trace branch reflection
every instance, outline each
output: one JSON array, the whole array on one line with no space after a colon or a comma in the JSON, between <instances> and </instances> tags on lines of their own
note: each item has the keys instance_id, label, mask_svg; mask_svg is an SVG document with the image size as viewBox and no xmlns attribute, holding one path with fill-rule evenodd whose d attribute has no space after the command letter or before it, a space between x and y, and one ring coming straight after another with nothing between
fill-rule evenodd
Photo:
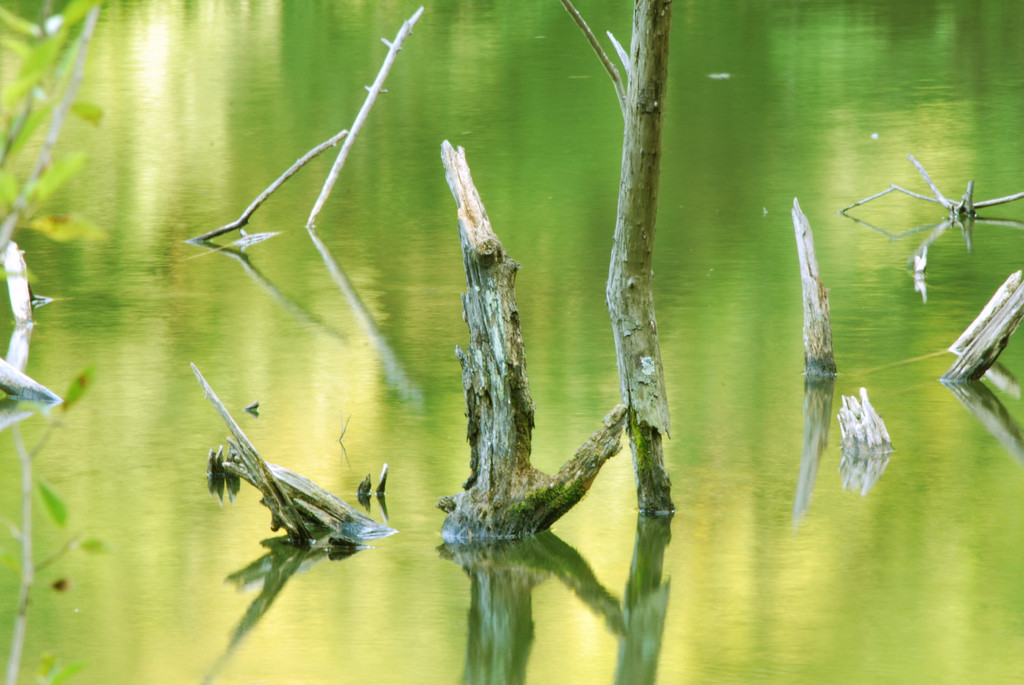
<instances>
[{"instance_id":1,"label":"branch reflection","mask_svg":"<svg viewBox=\"0 0 1024 685\"><path fill-rule=\"evenodd\" d=\"M1024 467L1024 435L1019 424L1015 421L995 394L980 380L963 383L951 383L943 381L943 383L952 393L1007 450L1020 464Z\"/></svg>"},{"instance_id":2,"label":"branch reflection","mask_svg":"<svg viewBox=\"0 0 1024 685\"><path fill-rule=\"evenodd\" d=\"M244 638L266 613L288 581L295 573L307 570L327 558L334 561L345 559L368 547L362 546L339 547L336 543L329 546L319 544L306 548L299 548L288 543L286 535L260 541L261 545L269 550L266 554L227 577L226 581L233 584L240 590L253 590L259 587L259 594L251 603L241 620L232 633L228 647L204 679L204 683L212 683Z\"/></svg>"},{"instance_id":3,"label":"branch reflection","mask_svg":"<svg viewBox=\"0 0 1024 685\"><path fill-rule=\"evenodd\" d=\"M803 444L800 471L793 508L793 522L795 527L809 507L820 459L828 443L828 436L832 418L832 408L835 381L833 377L828 379L805 379L804 418Z\"/></svg>"},{"instance_id":4,"label":"branch reflection","mask_svg":"<svg viewBox=\"0 0 1024 685\"><path fill-rule=\"evenodd\" d=\"M639 516L632 566L623 601L614 596L598 581L586 560L574 549L549 531L522 540L487 544L463 545L445 544L438 548L441 557L460 564L471 580L471 598L464 678L467 683L521 683L526 681L526 670L534 637L532 606L532 589L554 576L567 587L596 615L603 619L610 632L618 637L620 646L616 674L616 683L654 683L669 593L669 584L662 582L664 551L670 539L671 518Z\"/></svg>"}]
</instances>

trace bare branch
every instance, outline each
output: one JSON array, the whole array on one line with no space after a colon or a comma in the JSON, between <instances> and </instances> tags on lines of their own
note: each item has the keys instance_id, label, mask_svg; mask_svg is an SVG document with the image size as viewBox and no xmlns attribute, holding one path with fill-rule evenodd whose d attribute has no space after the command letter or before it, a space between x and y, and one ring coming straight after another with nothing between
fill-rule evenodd
<instances>
[{"instance_id":1,"label":"bare branch","mask_svg":"<svg viewBox=\"0 0 1024 685\"><path fill-rule=\"evenodd\" d=\"M369 93L352 126L346 139L315 203L307 222L307 229L314 229L316 221L334 186L354 141L366 120L371 109L376 99L404 41L412 32L413 27L425 10L421 6L408 21L404 23L393 41L389 44L385 41L389 47L389 51L373 85L369 89Z\"/></svg>"},{"instance_id":2,"label":"bare branch","mask_svg":"<svg viewBox=\"0 0 1024 685\"><path fill-rule=\"evenodd\" d=\"M331 138L319 144L297 160L290 168L262 192L249 206L238 219L230 223L188 240L187 242L197 243L206 241L223 234L241 228L246 225L253 214L271 194L309 162L331 147L335 146L341 139L348 135L348 130L343 130Z\"/></svg>"},{"instance_id":3,"label":"bare branch","mask_svg":"<svg viewBox=\"0 0 1024 685\"><path fill-rule=\"evenodd\" d=\"M625 50L610 31L606 31L606 34L611 42L623 66L625 72L628 80L630 71L629 66L629 58L627 53Z\"/></svg>"},{"instance_id":4,"label":"bare branch","mask_svg":"<svg viewBox=\"0 0 1024 685\"><path fill-rule=\"evenodd\" d=\"M1013 195L995 199L976 202L973 203L974 208L982 208L1007 203L1024 198L1024 191Z\"/></svg>"},{"instance_id":5,"label":"bare branch","mask_svg":"<svg viewBox=\"0 0 1024 685\"><path fill-rule=\"evenodd\" d=\"M908 154L909 161L911 161L932 191L938 202L948 209L954 207L954 203L944 197L937 187L932 181L922 165L914 158L912 154Z\"/></svg>"},{"instance_id":6,"label":"bare branch","mask_svg":"<svg viewBox=\"0 0 1024 685\"><path fill-rule=\"evenodd\" d=\"M560 0L563 6L578 26L588 41L612 80L623 116L626 117L626 98L624 85L617 69L599 43L596 37L580 14L569 0ZM624 63L628 65L628 59L624 57L624 52L616 42L615 47Z\"/></svg>"}]
</instances>

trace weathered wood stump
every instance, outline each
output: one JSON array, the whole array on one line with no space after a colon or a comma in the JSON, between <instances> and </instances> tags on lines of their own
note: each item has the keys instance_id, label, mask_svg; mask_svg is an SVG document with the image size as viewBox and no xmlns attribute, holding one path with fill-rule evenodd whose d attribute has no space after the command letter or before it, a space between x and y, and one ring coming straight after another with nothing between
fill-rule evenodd
<instances>
[{"instance_id":1,"label":"weathered wood stump","mask_svg":"<svg viewBox=\"0 0 1024 685\"><path fill-rule=\"evenodd\" d=\"M493 230L473 181L462 147L456 151L446 140L441 149L447 180L458 207L458 222L468 289L463 298L464 317L471 333L468 349L455 348L462 367L468 421L467 436L471 448L470 475L459 494L440 498L437 506L447 513L441 532L447 541L475 538L516 538L547 529L584 496L605 461L618 452L626 415L625 406L616 406L604 419L601 425L554 477L541 472L530 465L534 405L530 394L525 354L514 287L519 264L509 257Z\"/></svg>"},{"instance_id":2,"label":"weathered wood stump","mask_svg":"<svg viewBox=\"0 0 1024 685\"><path fill-rule=\"evenodd\" d=\"M863 497L883 473L889 461L893 449L891 441L884 422L871 405L865 388L861 388L859 401L853 396L842 396L842 407L838 415L840 426L842 446L842 456L840 466L844 489L859 490Z\"/></svg>"},{"instance_id":3,"label":"weathered wood stump","mask_svg":"<svg viewBox=\"0 0 1024 685\"><path fill-rule=\"evenodd\" d=\"M1018 270L1007 278L975 319L949 349L958 355L956 360L941 378L944 383L959 383L980 379L996 361L1024 317L1024 288L1022 284L1022 271Z\"/></svg>"},{"instance_id":4,"label":"weathered wood stump","mask_svg":"<svg viewBox=\"0 0 1024 685\"><path fill-rule=\"evenodd\" d=\"M809 378L825 378L834 377L837 372L833 351L828 293L822 282L818 266L810 224L800 207L798 200L794 198L792 213L801 273L804 317L803 335L805 352L805 376Z\"/></svg>"}]
</instances>

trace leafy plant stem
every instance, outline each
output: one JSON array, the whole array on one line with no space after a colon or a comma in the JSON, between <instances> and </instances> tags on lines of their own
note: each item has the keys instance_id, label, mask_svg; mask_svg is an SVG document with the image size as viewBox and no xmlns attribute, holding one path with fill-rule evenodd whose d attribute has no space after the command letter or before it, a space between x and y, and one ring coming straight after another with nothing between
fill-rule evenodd
<instances>
[{"instance_id":1,"label":"leafy plant stem","mask_svg":"<svg viewBox=\"0 0 1024 685\"><path fill-rule=\"evenodd\" d=\"M83 78L88 44L98 20L100 8L98 4L90 10L85 21L79 38L81 42L71 79L63 98L55 110L45 140L37 158L36 164L28 180L22 187L21 191L0 227L0 253L6 246L14 232L21 214L28 204L28 192L49 165L51 152L56 143L65 118L73 102Z\"/></svg>"},{"instance_id":2,"label":"leafy plant stem","mask_svg":"<svg viewBox=\"0 0 1024 685\"><path fill-rule=\"evenodd\" d=\"M25 447L19 427L13 426L12 435L22 468L22 486L21 490L22 504L21 549L21 584L6 678L6 685L15 685L18 677L27 623L27 613L30 591L34 581L35 569L32 556L32 498L33 480L31 463L32 456Z\"/></svg>"}]
</instances>

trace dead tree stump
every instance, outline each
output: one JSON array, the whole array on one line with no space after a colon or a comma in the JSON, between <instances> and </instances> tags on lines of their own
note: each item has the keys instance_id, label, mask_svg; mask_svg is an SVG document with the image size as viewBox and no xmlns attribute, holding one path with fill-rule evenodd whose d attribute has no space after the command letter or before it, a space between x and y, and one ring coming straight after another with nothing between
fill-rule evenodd
<instances>
[{"instance_id":1,"label":"dead tree stump","mask_svg":"<svg viewBox=\"0 0 1024 685\"><path fill-rule=\"evenodd\" d=\"M462 367L468 421L467 434L471 449L470 475L459 494L440 498L437 506L448 514L441 530L447 542L475 538L517 538L545 530L582 498L605 461L618 452L626 415L625 406L618 405L603 419L603 424L553 477L531 467L530 460L534 410L526 369L526 359L514 289L515 277L520 265L509 257L493 230L472 179L463 148L456 150L446 140L441 146L447 181L458 206L458 222L468 289L463 297L464 317L471 333L468 349L455 348Z\"/></svg>"},{"instance_id":2,"label":"dead tree stump","mask_svg":"<svg viewBox=\"0 0 1024 685\"><path fill-rule=\"evenodd\" d=\"M833 351L828 293L822 282L816 256L810 224L799 205L798 200L794 198L792 215L800 264L803 298L804 319L803 334L805 350L805 376L809 378L830 378L835 376L837 372Z\"/></svg>"}]
</instances>

